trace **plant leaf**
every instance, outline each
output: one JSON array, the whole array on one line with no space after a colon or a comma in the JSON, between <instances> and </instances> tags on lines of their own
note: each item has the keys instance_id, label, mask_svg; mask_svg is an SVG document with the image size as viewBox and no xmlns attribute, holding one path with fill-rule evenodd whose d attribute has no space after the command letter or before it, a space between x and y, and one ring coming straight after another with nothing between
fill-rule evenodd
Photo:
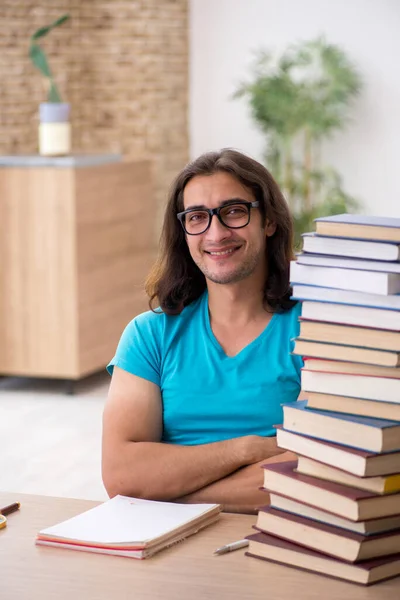
<instances>
[{"instance_id":1,"label":"plant leaf","mask_svg":"<svg viewBox=\"0 0 400 600\"><path fill-rule=\"evenodd\" d=\"M50 78L52 77L45 53L37 44L31 44L29 52L30 57L34 65L45 77Z\"/></svg>"},{"instance_id":2,"label":"plant leaf","mask_svg":"<svg viewBox=\"0 0 400 600\"><path fill-rule=\"evenodd\" d=\"M31 40L34 41L43 37L47 35L52 29L61 25L68 20L69 20L70 16L69 14L64 14L48 26L45 26L40 28L32 35Z\"/></svg>"}]
</instances>

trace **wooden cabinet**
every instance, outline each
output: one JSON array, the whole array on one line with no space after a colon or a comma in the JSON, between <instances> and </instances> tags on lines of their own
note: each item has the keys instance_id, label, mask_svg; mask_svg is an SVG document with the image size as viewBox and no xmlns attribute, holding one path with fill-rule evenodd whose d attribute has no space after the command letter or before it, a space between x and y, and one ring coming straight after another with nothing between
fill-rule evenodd
<instances>
[{"instance_id":1,"label":"wooden cabinet","mask_svg":"<svg viewBox=\"0 0 400 600\"><path fill-rule=\"evenodd\" d=\"M149 161L135 162L105 162L91 166L0 166L0 374L56 378L77 379L104 368L113 355L124 326L135 316L148 308L143 286L145 278L155 257L157 212L151 182L151 167Z\"/></svg>"}]
</instances>

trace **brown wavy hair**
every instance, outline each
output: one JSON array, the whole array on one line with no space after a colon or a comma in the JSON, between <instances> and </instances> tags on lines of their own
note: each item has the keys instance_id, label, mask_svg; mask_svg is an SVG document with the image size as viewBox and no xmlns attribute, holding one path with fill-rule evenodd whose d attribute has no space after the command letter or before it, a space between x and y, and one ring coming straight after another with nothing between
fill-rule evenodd
<instances>
[{"instance_id":1,"label":"brown wavy hair","mask_svg":"<svg viewBox=\"0 0 400 600\"><path fill-rule=\"evenodd\" d=\"M146 281L146 291L150 299L149 304L152 311L156 301L161 310L168 314L179 314L183 308L198 298L206 288L206 278L191 258L183 229L177 218L177 213L184 210L183 196L185 187L191 179L197 176L211 175L221 171L232 175L254 194L255 199L259 201L263 224L268 220L276 224L276 232L268 238L267 251L267 270L263 298L266 309L272 312L286 312L296 303L290 299L291 290L289 284L289 264L293 257L293 222L287 203L275 180L265 167L253 159L237 151L227 148L220 151L208 152L186 165L173 182L166 208L160 242L159 256Z\"/></svg>"}]
</instances>

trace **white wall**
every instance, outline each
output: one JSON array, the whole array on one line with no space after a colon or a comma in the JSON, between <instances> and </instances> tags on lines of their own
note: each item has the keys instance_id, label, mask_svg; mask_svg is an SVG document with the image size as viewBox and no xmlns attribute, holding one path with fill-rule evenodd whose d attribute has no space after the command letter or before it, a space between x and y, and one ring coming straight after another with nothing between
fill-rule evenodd
<instances>
[{"instance_id":1,"label":"white wall","mask_svg":"<svg viewBox=\"0 0 400 600\"><path fill-rule=\"evenodd\" d=\"M349 127L326 144L324 150L325 162L335 167L343 175L346 191L354 195L364 203L364 212L400 217L400 0L190 0L191 15L190 98L190 130L192 159L204 151L232 146L261 160L264 142L262 136L251 121L245 100L232 100L231 96L239 82L248 79L254 51L260 48L283 50L288 44L305 39L311 39L324 34L328 42L340 45L359 69L364 81L364 89L355 106Z\"/></svg>"}]
</instances>

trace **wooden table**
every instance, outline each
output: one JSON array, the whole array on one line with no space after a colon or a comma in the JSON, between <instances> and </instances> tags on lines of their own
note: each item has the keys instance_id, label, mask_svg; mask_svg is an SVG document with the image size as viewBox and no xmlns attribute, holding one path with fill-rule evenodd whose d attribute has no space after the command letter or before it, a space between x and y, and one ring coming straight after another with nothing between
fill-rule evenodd
<instances>
[{"instance_id":1,"label":"wooden table","mask_svg":"<svg viewBox=\"0 0 400 600\"><path fill-rule=\"evenodd\" d=\"M21 511L9 515L7 528L0 530L0 600L139 600L143 599L166 600L198 600L202 599L229 600L384 600L400 598L400 577L368 588L315 575L247 557L242 549L220 557L213 556L214 549L225 543L239 539L251 532L256 517L241 515L222 515L219 522L179 544L163 551L149 559L141 561L132 559L34 546L35 534L41 529L73 516L94 506L95 502L28 495L0 493L1 506L16 500L21 501Z\"/></svg>"}]
</instances>

